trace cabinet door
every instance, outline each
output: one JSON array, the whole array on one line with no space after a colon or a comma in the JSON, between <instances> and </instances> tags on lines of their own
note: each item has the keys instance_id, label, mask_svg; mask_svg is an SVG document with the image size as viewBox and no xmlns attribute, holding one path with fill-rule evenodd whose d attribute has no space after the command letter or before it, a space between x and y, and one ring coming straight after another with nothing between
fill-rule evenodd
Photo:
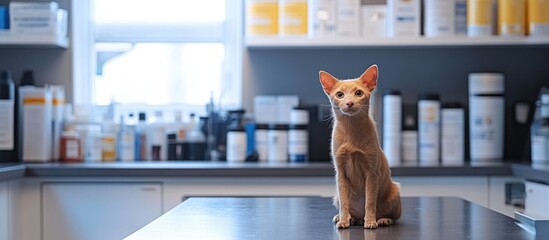
<instances>
[{"instance_id":1,"label":"cabinet door","mask_svg":"<svg viewBox=\"0 0 549 240\"><path fill-rule=\"evenodd\" d=\"M525 213L530 216L536 219L549 219L549 204L547 204L549 197L549 184L538 183L529 181L526 181L525 186L526 193L525 206Z\"/></svg>"},{"instance_id":2,"label":"cabinet door","mask_svg":"<svg viewBox=\"0 0 549 240\"><path fill-rule=\"evenodd\" d=\"M524 180L518 177L504 176L490 176L489 179L489 208L493 210L506 215L510 217L514 218L514 212L523 210L521 207L515 206L510 203L506 203L506 194L512 194L510 193L506 193L506 183L521 182Z\"/></svg>"},{"instance_id":3,"label":"cabinet door","mask_svg":"<svg viewBox=\"0 0 549 240\"><path fill-rule=\"evenodd\" d=\"M95 240L122 239L145 225L161 215L162 209L162 185L158 183L142 183L90 182L71 183L55 182L47 182L42 185L42 208L43 240L62 240L66 239Z\"/></svg>"},{"instance_id":4,"label":"cabinet door","mask_svg":"<svg viewBox=\"0 0 549 240\"><path fill-rule=\"evenodd\" d=\"M9 238L9 221L8 223L9 216L10 210L9 212L8 199L8 182L0 182L0 240L8 240Z\"/></svg>"},{"instance_id":5,"label":"cabinet door","mask_svg":"<svg viewBox=\"0 0 549 240\"><path fill-rule=\"evenodd\" d=\"M449 196L458 197L485 207L488 207L488 177L468 177L394 177L393 180L401 184L401 196Z\"/></svg>"}]
</instances>

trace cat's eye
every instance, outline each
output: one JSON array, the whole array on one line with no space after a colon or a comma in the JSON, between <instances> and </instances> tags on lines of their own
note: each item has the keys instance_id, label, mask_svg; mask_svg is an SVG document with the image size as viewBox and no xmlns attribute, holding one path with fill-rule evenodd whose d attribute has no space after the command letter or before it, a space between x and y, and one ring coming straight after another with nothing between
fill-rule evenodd
<instances>
[{"instance_id":1,"label":"cat's eye","mask_svg":"<svg viewBox=\"0 0 549 240\"><path fill-rule=\"evenodd\" d=\"M340 91L336 93L336 97L340 99L344 97L344 93Z\"/></svg>"},{"instance_id":2,"label":"cat's eye","mask_svg":"<svg viewBox=\"0 0 549 240\"><path fill-rule=\"evenodd\" d=\"M355 93L355 96L360 97L364 94L363 91L359 90L358 89Z\"/></svg>"}]
</instances>

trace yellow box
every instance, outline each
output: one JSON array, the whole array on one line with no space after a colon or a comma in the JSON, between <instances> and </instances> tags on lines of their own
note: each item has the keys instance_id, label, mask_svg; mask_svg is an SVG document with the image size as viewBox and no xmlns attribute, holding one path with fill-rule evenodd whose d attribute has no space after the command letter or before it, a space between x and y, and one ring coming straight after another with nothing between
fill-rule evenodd
<instances>
[{"instance_id":1,"label":"yellow box","mask_svg":"<svg viewBox=\"0 0 549 240\"><path fill-rule=\"evenodd\" d=\"M479 36L486 36L493 35L494 29L495 14L494 11L494 0L467 0L467 28L468 36L474 37Z\"/></svg>"},{"instance_id":2,"label":"yellow box","mask_svg":"<svg viewBox=\"0 0 549 240\"><path fill-rule=\"evenodd\" d=\"M526 31L526 0L498 0L498 30L499 34L504 35L524 35Z\"/></svg>"},{"instance_id":3,"label":"yellow box","mask_svg":"<svg viewBox=\"0 0 549 240\"><path fill-rule=\"evenodd\" d=\"M533 35L549 35L549 0L528 0L527 5L527 26L528 34Z\"/></svg>"},{"instance_id":4,"label":"yellow box","mask_svg":"<svg viewBox=\"0 0 549 240\"><path fill-rule=\"evenodd\" d=\"M245 14L246 16L246 34L249 36L254 36L277 35L279 32L279 6L277 0L246 0L246 10Z\"/></svg>"},{"instance_id":5,"label":"yellow box","mask_svg":"<svg viewBox=\"0 0 549 240\"><path fill-rule=\"evenodd\" d=\"M308 8L307 0L280 0L280 19L279 17L280 24L280 31L281 35L306 35L308 28Z\"/></svg>"}]
</instances>

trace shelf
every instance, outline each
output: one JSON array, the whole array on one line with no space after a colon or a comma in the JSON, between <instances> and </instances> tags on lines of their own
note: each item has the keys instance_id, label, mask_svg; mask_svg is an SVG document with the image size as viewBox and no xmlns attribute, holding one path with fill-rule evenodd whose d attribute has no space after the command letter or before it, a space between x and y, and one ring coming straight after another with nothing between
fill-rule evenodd
<instances>
[{"instance_id":1,"label":"shelf","mask_svg":"<svg viewBox=\"0 0 549 240\"><path fill-rule=\"evenodd\" d=\"M69 44L68 43L68 37L59 36L52 34L32 33L18 34L7 32L0 32L0 47L5 46L19 46L47 47L52 47L67 48Z\"/></svg>"},{"instance_id":2,"label":"shelf","mask_svg":"<svg viewBox=\"0 0 549 240\"><path fill-rule=\"evenodd\" d=\"M545 45L549 45L549 37L504 37L500 36L472 38L464 37L424 38L426 37L410 38L346 38L342 37L338 38L319 38L297 37L249 37L245 39L245 43L248 48L332 48L355 47L414 47L412 46L423 47L452 46L458 47L463 46L516 46L523 45L528 46Z\"/></svg>"}]
</instances>

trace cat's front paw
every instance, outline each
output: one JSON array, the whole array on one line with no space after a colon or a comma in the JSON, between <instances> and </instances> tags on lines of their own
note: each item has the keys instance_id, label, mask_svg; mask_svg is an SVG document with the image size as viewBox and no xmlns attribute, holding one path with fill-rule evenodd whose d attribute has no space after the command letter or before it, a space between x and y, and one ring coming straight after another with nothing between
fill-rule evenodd
<instances>
[{"instance_id":1,"label":"cat's front paw","mask_svg":"<svg viewBox=\"0 0 549 240\"><path fill-rule=\"evenodd\" d=\"M338 214L334 216L333 220L336 224L336 227L341 229L342 228L349 228L352 223L352 219L349 215L349 217L346 217L340 218L340 214Z\"/></svg>"},{"instance_id":2,"label":"cat's front paw","mask_svg":"<svg viewBox=\"0 0 549 240\"><path fill-rule=\"evenodd\" d=\"M364 226L365 229L375 229L379 226L378 225L377 221L365 221Z\"/></svg>"},{"instance_id":3,"label":"cat's front paw","mask_svg":"<svg viewBox=\"0 0 549 240\"><path fill-rule=\"evenodd\" d=\"M345 221L340 219L336 224L336 227L340 229L342 229L349 228L350 226L350 220Z\"/></svg>"},{"instance_id":4,"label":"cat's front paw","mask_svg":"<svg viewBox=\"0 0 549 240\"><path fill-rule=\"evenodd\" d=\"M394 220L390 218L381 218L377 220L377 222L379 226L387 226L395 224Z\"/></svg>"}]
</instances>

